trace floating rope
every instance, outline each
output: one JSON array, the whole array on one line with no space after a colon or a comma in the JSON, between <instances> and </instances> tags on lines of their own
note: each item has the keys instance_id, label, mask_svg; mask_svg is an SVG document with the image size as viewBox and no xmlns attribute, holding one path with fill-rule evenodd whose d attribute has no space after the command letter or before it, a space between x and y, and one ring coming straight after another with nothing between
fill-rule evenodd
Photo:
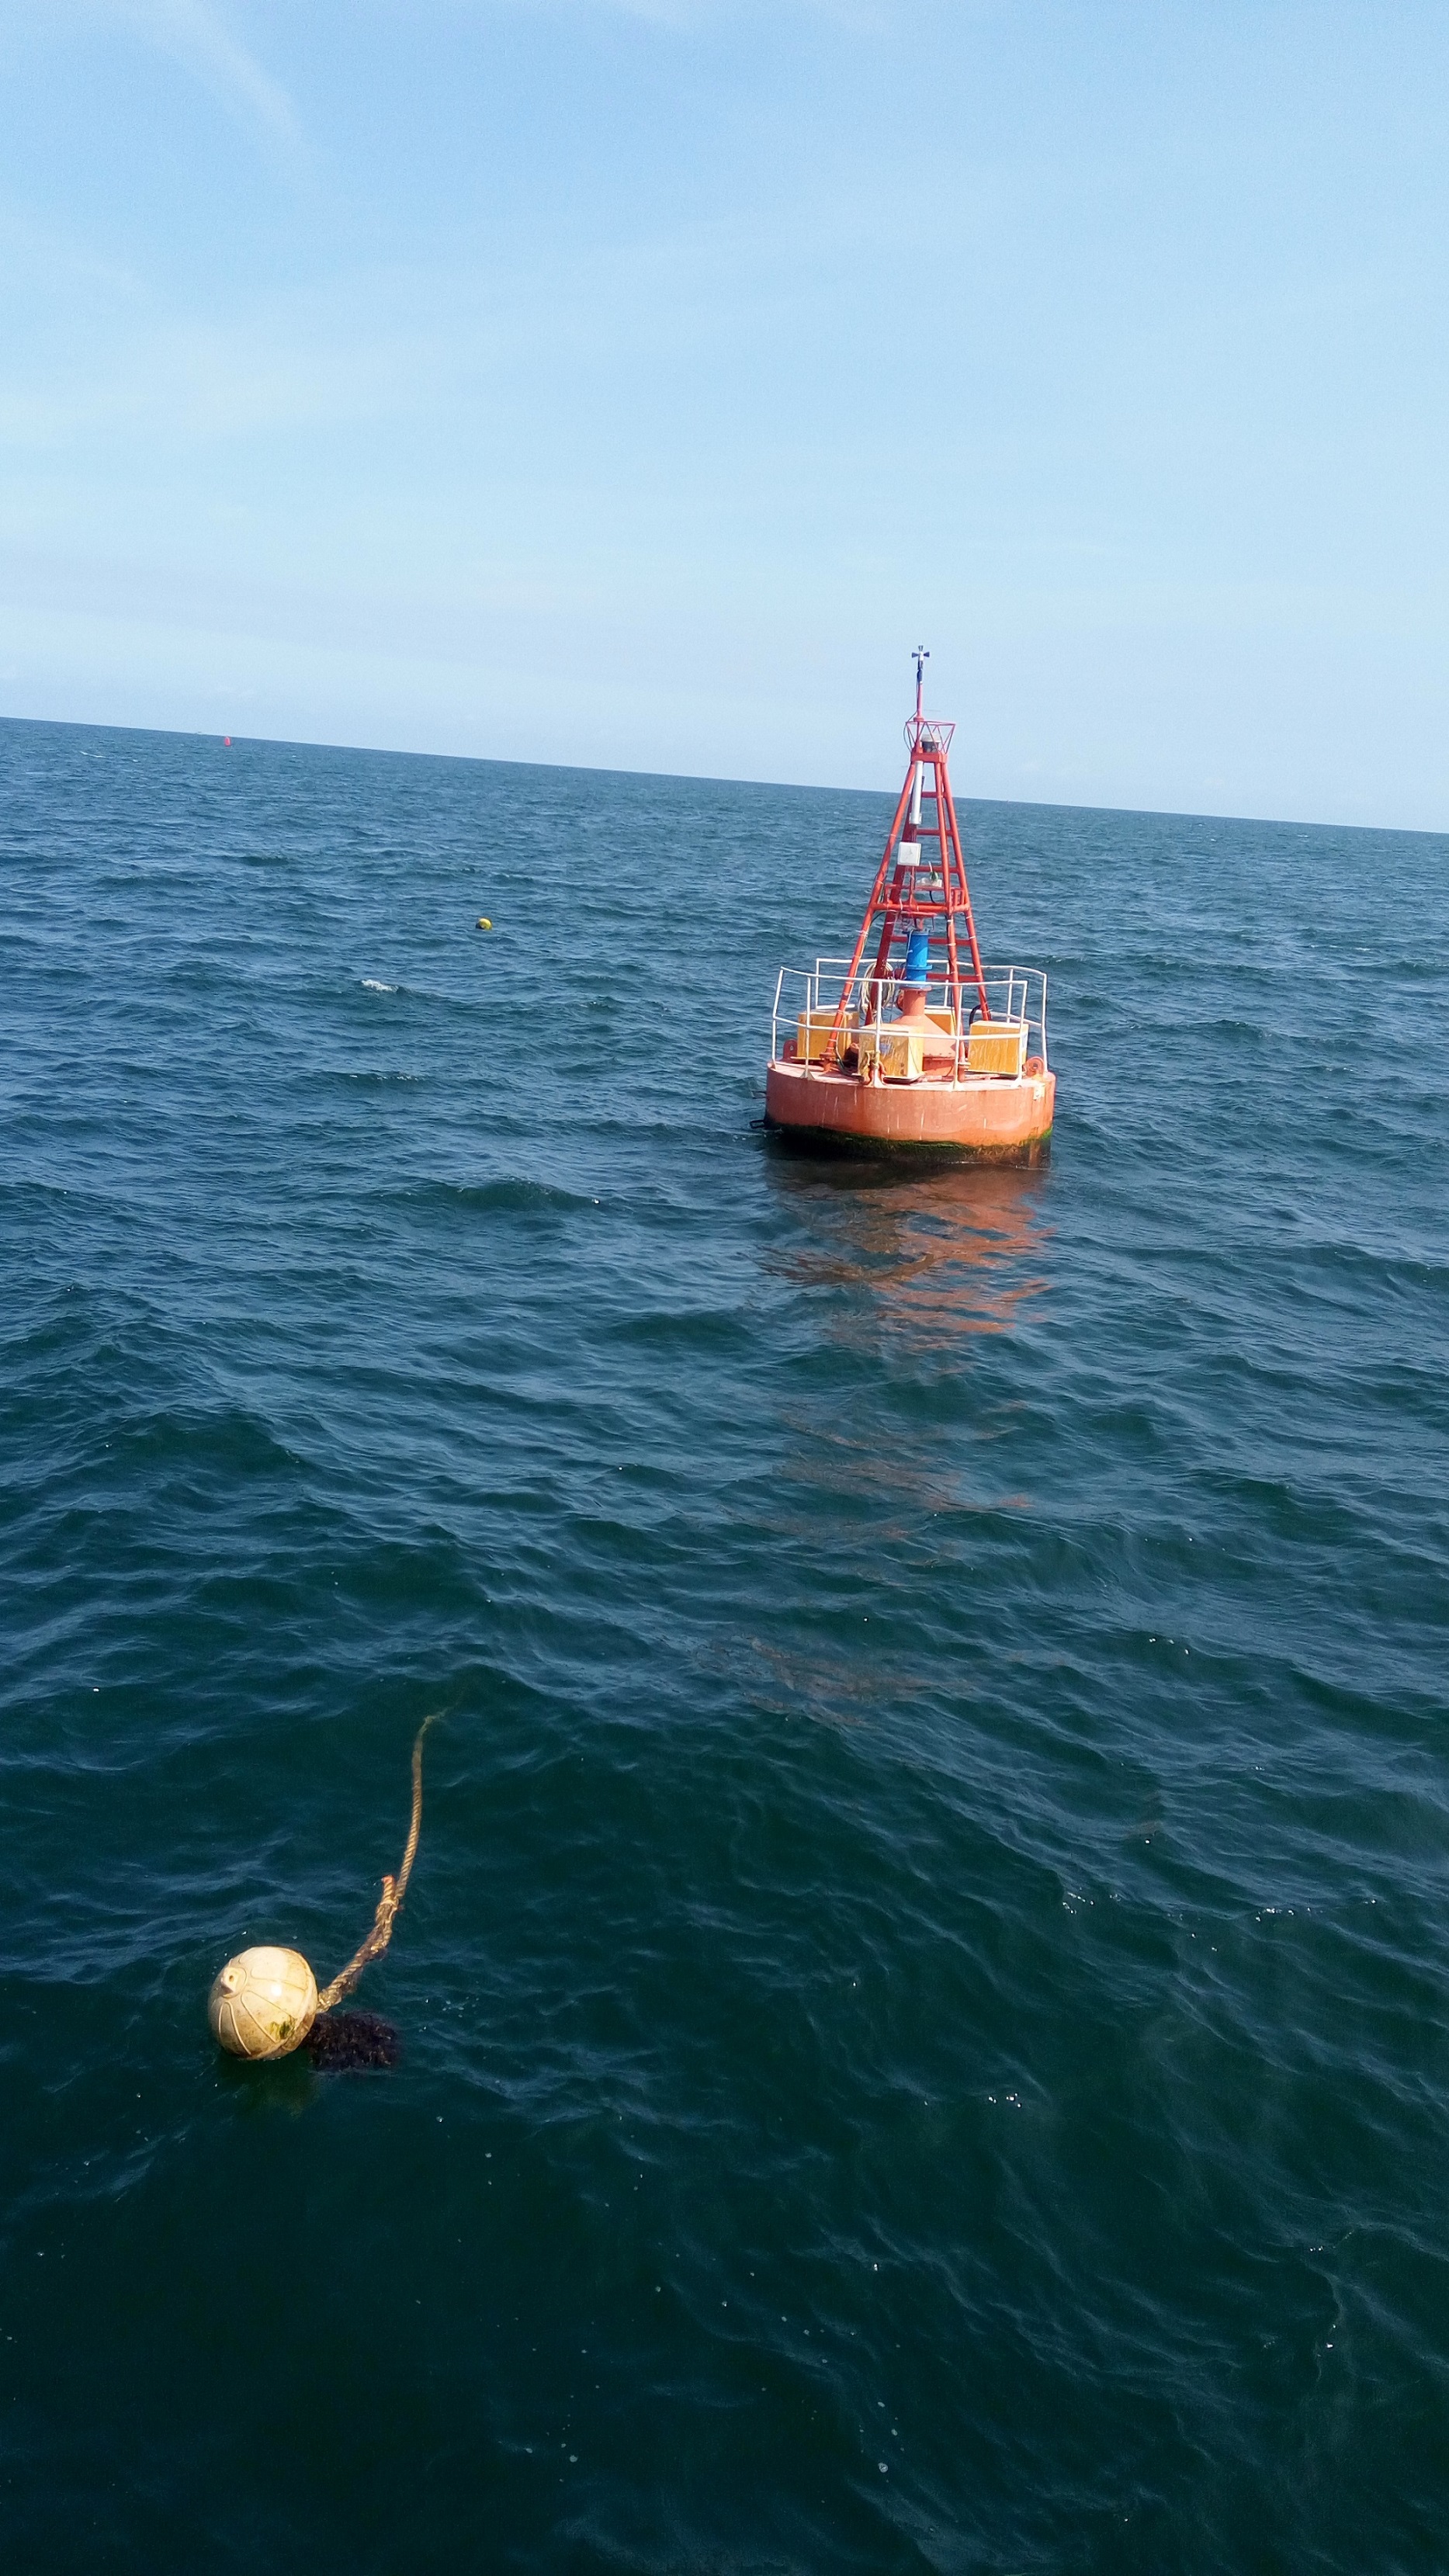
<instances>
[{"instance_id":1,"label":"floating rope","mask_svg":"<svg viewBox=\"0 0 1449 2576\"><path fill-rule=\"evenodd\" d=\"M368 1964L388 1946L396 1914L400 1911L419 1842L422 1805L422 1749L425 1735L440 1713L435 1711L423 1719L412 1753L412 1808L410 1826L403 1856L396 1878L385 1874L372 1928L348 1965L318 1994L317 2015L323 2015L354 1990Z\"/></svg>"}]
</instances>

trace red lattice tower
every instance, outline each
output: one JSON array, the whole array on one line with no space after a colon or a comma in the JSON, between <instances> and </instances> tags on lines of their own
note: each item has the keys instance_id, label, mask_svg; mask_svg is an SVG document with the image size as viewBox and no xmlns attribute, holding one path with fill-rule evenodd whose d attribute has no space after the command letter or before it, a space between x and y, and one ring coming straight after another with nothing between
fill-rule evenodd
<instances>
[{"instance_id":1,"label":"red lattice tower","mask_svg":"<svg viewBox=\"0 0 1449 2576\"><path fill-rule=\"evenodd\" d=\"M954 1009L960 1014L964 987L975 986L983 1016L990 1017L957 817L949 776L949 749L955 725L922 715L923 671L927 648L916 648L916 709L903 728L909 757L906 772L838 1006L826 1056L841 1061L848 1007L872 937L876 940L875 962L868 979L871 1008L878 1008L881 989L891 980L892 958L899 941L903 958L912 933L944 927L947 973ZM962 932L970 970L962 974ZM929 823L923 811L928 802L935 807Z\"/></svg>"}]
</instances>

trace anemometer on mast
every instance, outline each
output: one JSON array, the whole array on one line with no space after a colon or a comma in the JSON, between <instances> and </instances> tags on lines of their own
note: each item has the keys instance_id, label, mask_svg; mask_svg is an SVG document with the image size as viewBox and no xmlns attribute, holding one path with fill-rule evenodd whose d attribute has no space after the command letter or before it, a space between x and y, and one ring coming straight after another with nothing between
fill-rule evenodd
<instances>
[{"instance_id":1,"label":"anemometer on mast","mask_svg":"<svg viewBox=\"0 0 1449 2576\"><path fill-rule=\"evenodd\" d=\"M916 672L916 719L920 720L922 713L923 668L925 660L930 658L929 648L918 647L913 650Z\"/></svg>"}]
</instances>

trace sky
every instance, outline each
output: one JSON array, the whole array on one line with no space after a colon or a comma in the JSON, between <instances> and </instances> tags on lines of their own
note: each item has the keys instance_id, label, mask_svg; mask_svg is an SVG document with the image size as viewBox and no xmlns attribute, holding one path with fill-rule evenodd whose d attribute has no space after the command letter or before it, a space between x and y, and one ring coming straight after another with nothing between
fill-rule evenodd
<instances>
[{"instance_id":1,"label":"sky","mask_svg":"<svg viewBox=\"0 0 1449 2576\"><path fill-rule=\"evenodd\" d=\"M1446 829L1449 814L1449 5L1419 0L439 0L3 0L0 49L0 714L867 788L895 785L914 644L930 646L928 705L957 720L958 795Z\"/></svg>"}]
</instances>

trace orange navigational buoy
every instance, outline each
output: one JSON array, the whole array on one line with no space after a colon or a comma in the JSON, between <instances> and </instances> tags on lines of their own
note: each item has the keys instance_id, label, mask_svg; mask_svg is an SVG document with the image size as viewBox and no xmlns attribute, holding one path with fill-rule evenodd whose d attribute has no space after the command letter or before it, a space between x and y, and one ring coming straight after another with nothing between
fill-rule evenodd
<instances>
[{"instance_id":1,"label":"orange navigational buoy","mask_svg":"<svg viewBox=\"0 0 1449 2576\"><path fill-rule=\"evenodd\" d=\"M906 723L907 769L868 904L850 956L817 957L813 968L782 967L777 980L766 1088L766 1124L822 1146L928 1149L1004 1161L1030 1161L1044 1150L1053 1123L1055 1080L1046 1055L1046 975L1040 969L982 963L949 773L949 751L954 725L922 714L924 648L916 649L916 712Z\"/></svg>"}]
</instances>

